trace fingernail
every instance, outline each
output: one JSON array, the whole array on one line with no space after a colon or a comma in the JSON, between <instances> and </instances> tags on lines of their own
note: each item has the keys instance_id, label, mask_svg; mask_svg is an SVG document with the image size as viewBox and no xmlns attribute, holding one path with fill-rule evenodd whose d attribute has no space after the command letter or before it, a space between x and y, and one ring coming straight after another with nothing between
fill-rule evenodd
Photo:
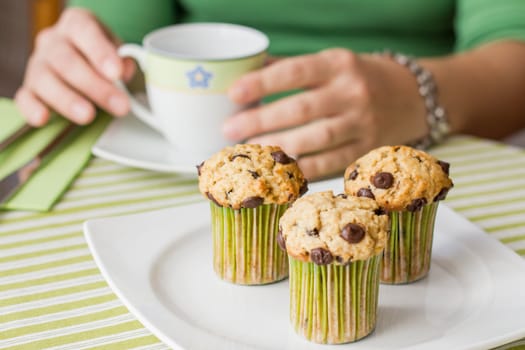
<instances>
[{"instance_id":1,"label":"fingernail","mask_svg":"<svg viewBox=\"0 0 525 350\"><path fill-rule=\"evenodd\" d=\"M47 111L44 107L40 107L38 108L37 108L31 113L30 120L31 125L36 126L40 126L44 125L47 120Z\"/></svg>"},{"instance_id":2,"label":"fingernail","mask_svg":"<svg viewBox=\"0 0 525 350\"><path fill-rule=\"evenodd\" d=\"M110 79L118 79L120 74L120 72L118 64L112 59L106 59L103 64L102 66L102 70L106 77Z\"/></svg>"},{"instance_id":3,"label":"fingernail","mask_svg":"<svg viewBox=\"0 0 525 350\"><path fill-rule=\"evenodd\" d=\"M247 91L245 87L241 85L235 85L230 91L229 95L232 100L241 102L245 100L247 96Z\"/></svg>"},{"instance_id":4,"label":"fingernail","mask_svg":"<svg viewBox=\"0 0 525 350\"><path fill-rule=\"evenodd\" d=\"M114 95L110 97L109 102L110 111L118 116L121 116L127 113L128 109L128 104L126 98L123 97L119 95Z\"/></svg>"},{"instance_id":5,"label":"fingernail","mask_svg":"<svg viewBox=\"0 0 525 350\"><path fill-rule=\"evenodd\" d=\"M84 103L80 103L78 102L73 104L72 108L72 112L73 116L77 122L82 123L87 123L91 118L91 110L90 106Z\"/></svg>"}]
</instances>

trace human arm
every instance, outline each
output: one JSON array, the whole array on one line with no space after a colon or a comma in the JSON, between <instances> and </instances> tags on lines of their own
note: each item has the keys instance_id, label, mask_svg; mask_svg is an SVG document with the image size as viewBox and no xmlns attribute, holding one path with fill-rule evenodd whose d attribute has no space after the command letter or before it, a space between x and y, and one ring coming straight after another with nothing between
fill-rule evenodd
<instances>
[{"instance_id":1,"label":"human arm","mask_svg":"<svg viewBox=\"0 0 525 350\"><path fill-rule=\"evenodd\" d=\"M498 41L483 45L475 49L459 54L439 59L422 59L420 63L433 72L440 90L440 100L447 108L451 125L453 132L464 133L490 138L501 138L525 127L525 42L509 41Z\"/></svg>"},{"instance_id":2,"label":"human arm","mask_svg":"<svg viewBox=\"0 0 525 350\"><path fill-rule=\"evenodd\" d=\"M254 101L273 92L297 88L304 92L235 116L225 125L225 134L236 140L247 139L251 142L277 143L291 154L299 155L299 162L307 177L319 177L339 172L353 159L372 148L383 144L407 143L428 133L423 100L418 94L415 79L407 69L384 57L356 54L350 51L340 49L325 51L315 55L285 59L240 80L230 91L231 98L239 102ZM525 5L520 1L487 2L481 7L479 1L462 0L457 17L457 52L446 57L421 59L419 63L432 72L437 82L440 102L447 111L453 132L473 133L483 136L500 137L524 125L525 108L522 96L525 90L524 61L525 22L517 8ZM505 20L491 21L495 14L507 13ZM490 23L480 23L479 19L491 19ZM293 83L283 86L288 80Z\"/></svg>"}]
</instances>

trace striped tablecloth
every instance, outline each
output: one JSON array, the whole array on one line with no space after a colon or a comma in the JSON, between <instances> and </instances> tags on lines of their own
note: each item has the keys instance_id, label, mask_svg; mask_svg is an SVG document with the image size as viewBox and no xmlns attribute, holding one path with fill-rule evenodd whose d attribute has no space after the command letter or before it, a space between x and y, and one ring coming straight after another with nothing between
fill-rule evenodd
<instances>
[{"instance_id":1,"label":"striped tablecloth","mask_svg":"<svg viewBox=\"0 0 525 350\"><path fill-rule=\"evenodd\" d=\"M88 249L82 230L84 220L100 217L135 213L202 200L197 190L196 180L190 177L156 173L121 166L103 159L94 159L51 213L0 212L0 349L168 349L135 319L111 291L99 271ZM525 151L493 142L463 136L454 138L432 151L436 156L451 163L451 174L456 185L446 203L520 255L525 256ZM519 342L505 348L515 348Z\"/></svg>"}]
</instances>

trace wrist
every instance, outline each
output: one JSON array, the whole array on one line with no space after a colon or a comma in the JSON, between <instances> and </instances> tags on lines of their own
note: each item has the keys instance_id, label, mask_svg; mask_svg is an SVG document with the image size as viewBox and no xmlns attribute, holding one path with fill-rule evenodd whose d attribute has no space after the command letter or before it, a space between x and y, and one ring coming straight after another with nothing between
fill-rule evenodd
<instances>
[{"instance_id":1,"label":"wrist","mask_svg":"<svg viewBox=\"0 0 525 350\"><path fill-rule=\"evenodd\" d=\"M382 55L361 55L365 60L369 62L366 74L370 79L372 91L375 91L374 96L374 113L378 119L378 125L383 125L379 131L379 139L381 144L394 144L407 143L425 136L428 131L428 127L424 118L426 111L424 101L418 93L418 84L408 69L388 58Z\"/></svg>"},{"instance_id":2,"label":"wrist","mask_svg":"<svg viewBox=\"0 0 525 350\"><path fill-rule=\"evenodd\" d=\"M383 54L394 62L407 69L411 74L417 85L417 91L425 106L425 113L421 116L426 121L427 131L425 135L410 142L411 146L421 149L426 149L434 145L442 142L447 138L450 133L450 127L446 110L439 102L437 85L432 73L413 58L399 53L387 52Z\"/></svg>"}]
</instances>

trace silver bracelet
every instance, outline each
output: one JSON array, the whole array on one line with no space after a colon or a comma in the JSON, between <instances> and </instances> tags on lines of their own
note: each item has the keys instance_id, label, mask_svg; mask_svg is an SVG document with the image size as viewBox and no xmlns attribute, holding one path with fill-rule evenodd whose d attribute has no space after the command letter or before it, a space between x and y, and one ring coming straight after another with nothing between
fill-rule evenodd
<instances>
[{"instance_id":1,"label":"silver bracelet","mask_svg":"<svg viewBox=\"0 0 525 350\"><path fill-rule=\"evenodd\" d=\"M423 149L427 149L432 146L443 142L450 133L450 127L445 109L438 103L437 94L437 86L433 77L432 73L423 67L413 58L399 53L389 51L385 51L383 54L406 68L415 76L418 86L418 92L424 99L426 110L426 118L429 131L427 135L408 144L414 148Z\"/></svg>"}]
</instances>

